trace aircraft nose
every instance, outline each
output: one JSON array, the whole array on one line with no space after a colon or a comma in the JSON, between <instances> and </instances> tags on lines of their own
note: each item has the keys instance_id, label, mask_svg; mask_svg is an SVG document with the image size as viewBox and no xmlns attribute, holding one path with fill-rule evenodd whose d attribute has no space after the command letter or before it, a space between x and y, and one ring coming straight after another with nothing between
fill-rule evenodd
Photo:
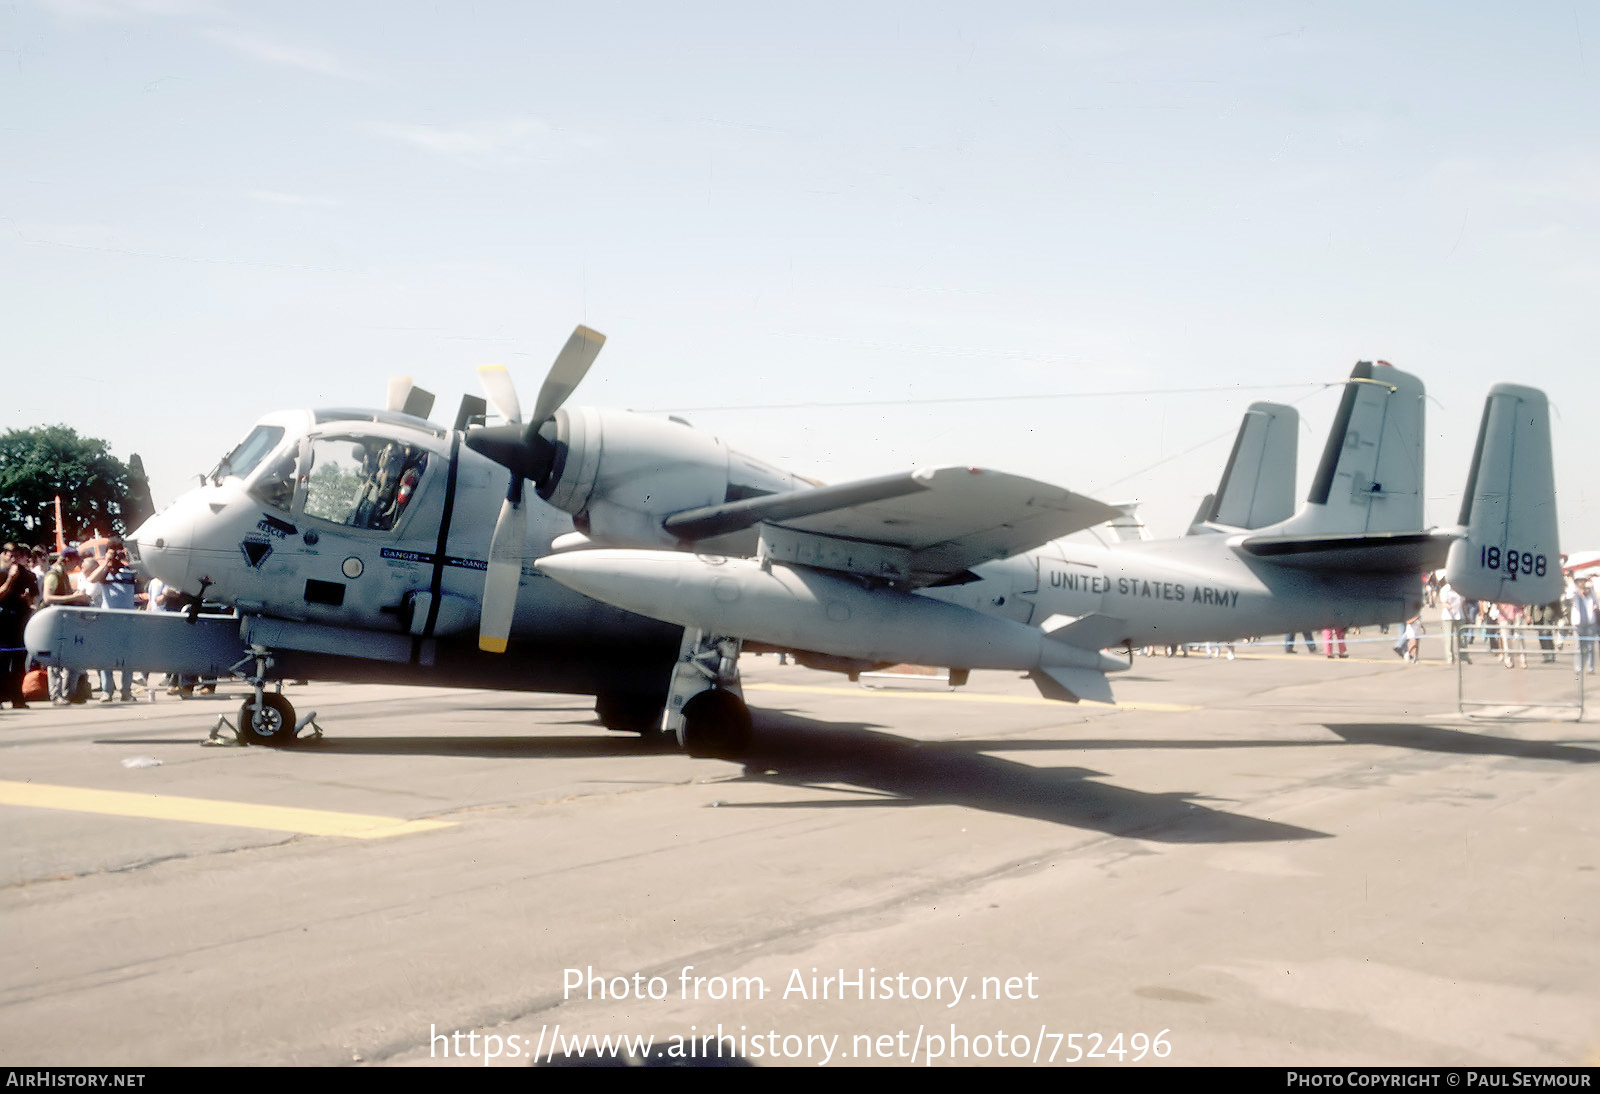
<instances>
[{"instance_id":1,"label":"aircraft nose","mask_svg":"<svg viewBox=\"0 0 1600 1094\"><path fill-rule=\"evenodd\" d=\"M185 506L176 505L151 517L125 540L132 549L133 561L141 571L179 589L185 588L191 563L194 523L193 514Z\"/></svg>"}]
</instances>

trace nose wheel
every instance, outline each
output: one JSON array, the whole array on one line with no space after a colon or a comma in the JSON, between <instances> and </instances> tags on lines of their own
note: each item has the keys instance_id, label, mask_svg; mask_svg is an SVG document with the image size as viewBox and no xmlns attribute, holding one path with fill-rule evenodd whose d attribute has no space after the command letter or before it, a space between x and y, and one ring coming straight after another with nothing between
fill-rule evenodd
<instances>
[{"instance_id":1,"label":"nose wheel","mask_svg":"<svg viewBox=\"0 0 1600 1094\"><path fill-rule=\"evenodd\" d=\"M296 727L295 712L291 703L280 694L261 692L246 699L241 708L238 732L239 739L246 744L274 747L288 747L296 742Z\"/></svg>"},{"instance_id":2,"label":"nose wheel","mask_svg":"<svg viewBox=\"0 0 1600 1094\"><path fill-rule=\"evenodd\" d=\"M282 748L297 744L303 726L297 722L293 705L280 693L268 693L265 688L273 662L269 649L252 645L249 655L233 666L231 671L234 676L251 685L253 694L242 704L236 738L242 744ZM304 720L318 738L322 731L315 724L314 712ZM213 739L226 719L222 719L213 731Z\"/></svg>"}]
</instances>

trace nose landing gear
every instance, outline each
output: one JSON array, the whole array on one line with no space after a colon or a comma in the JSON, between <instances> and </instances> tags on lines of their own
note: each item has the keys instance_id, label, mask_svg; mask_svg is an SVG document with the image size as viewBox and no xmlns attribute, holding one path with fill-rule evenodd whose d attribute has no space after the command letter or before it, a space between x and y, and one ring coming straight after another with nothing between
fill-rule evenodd
<instances>
[{"instance_id":1,"label":"nose landing gear","mask_svg":"<svg viewBox=\"0 0 1600 1094\"><path fill-rule=\"evenodd\" d=\"M246 699L240 710L238 736L242 743L275 747L286 747L296 743L295 714L292 704L279 693L265 693L258 690L258 694Z\"/></svg>"},{"instance_id":2,"label":"nose landing gear","mask_svg":"<svg viewBox=\"0 0 1600 1094\"><path fill-rule=\"evenodd\" d=\"M280 748L293 746L304 740L320 738L323 733L316 725L314 712L297 723L294 707L280 692L266 692L267 675L273 663L270 651L261 646L252 646L250 655L231 667L232 674L253 686L253 693L241 706L237 736L240 743ZM299 734L309 726L313 733L304 739Z\"/></svg>"}]
</instances>

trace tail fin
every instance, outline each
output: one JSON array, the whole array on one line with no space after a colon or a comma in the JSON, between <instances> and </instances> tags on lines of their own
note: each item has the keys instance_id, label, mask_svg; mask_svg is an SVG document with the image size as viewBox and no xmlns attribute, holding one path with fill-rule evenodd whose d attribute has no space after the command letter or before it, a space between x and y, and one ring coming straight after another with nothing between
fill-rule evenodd
<instances>
[{"instance_id":1,"label":"tail fin","mask_svg":"<svg viewBox=\"0 0 1600 1094\"><path fill-rule=\"evenodd\" d=\"M1243 419L1219 485L1200 519L1201 523L1232 528L1255 529L1277 524L1293 516L1298 444L1298 414L1291 406L1258 401L1250 406Z\"/></svg>"},{"instance_id":2,"label":"tail fin","mask_svg":"<svg viewBox=\"0 0 1600 1094\"><path fill-rule=\"evenodd\" d=\"M1467 599L1528 604L1548 603L1560 599L1563 590L1547 398L1541 390L1503 382L1492 387L1483 414L1460 515L1464 536L1451 545L1446 570L1450 584Z\"/></svg>"},{"instance_id":3,"label":"tail fin","mask_svg":"<svg viewBox=\"0 0 1600 1094\"><path fill-rule=\"evenodd\" d=\"M1273 530L1282 534L1367 534L1417 531L1423 528L1424 386L1416 377L1380 362L1358 362L1348 381L1307 501L1296 515Z\"/></svg>"}]
</instances>

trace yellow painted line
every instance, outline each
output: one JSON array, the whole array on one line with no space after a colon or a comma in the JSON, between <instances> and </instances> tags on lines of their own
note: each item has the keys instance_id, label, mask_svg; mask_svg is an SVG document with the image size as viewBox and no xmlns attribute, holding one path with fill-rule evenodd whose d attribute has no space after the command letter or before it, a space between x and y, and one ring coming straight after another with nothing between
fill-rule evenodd
<instances>
[{"instance_id":1,"label":"yellow painted line","mask_svg":"<svg viewBox=\"0 0 1600 1094\"><path fill-rule=\"evenodd\" d=\"M744 691L783 691L801 693L912 699L921 699L971 703L1029 705L1061 707L1072 705L1041 697L989 695L958 692L935 692L888 688L883 689L797 685L763 684L744 684ZM1082 705L1115 709L1160 712L1185 712L1201 709L1197 706L1163 703L1133 702L1106 704L1085 701Z\"/></svg>"},{"instance_id":2,"label":"yellow painted line","mask_svg":"<svg viewBox=\"0 0 1600 1094\"><path fill-rule=\"evenodd\" d=\"M452 822L424 820L409 821L399 818L146 793L123 792L0 780L0 804L98 814L167 820L360 839L377 839L454 826Z\"/></svg>"}]
</instances>

